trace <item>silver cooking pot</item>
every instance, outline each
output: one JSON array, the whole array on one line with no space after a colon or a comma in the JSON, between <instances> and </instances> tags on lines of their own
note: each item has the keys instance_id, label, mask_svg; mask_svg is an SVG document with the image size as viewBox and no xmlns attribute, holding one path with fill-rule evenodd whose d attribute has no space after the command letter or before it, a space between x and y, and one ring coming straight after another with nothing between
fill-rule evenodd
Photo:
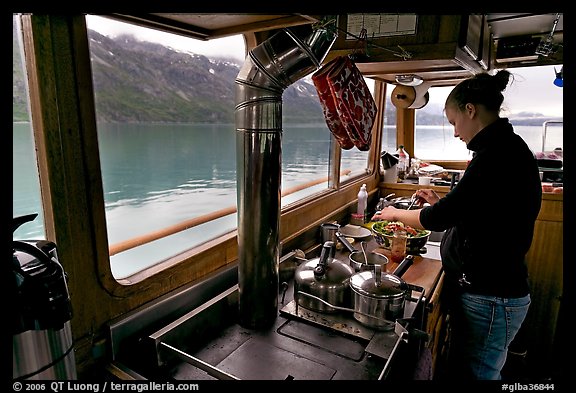
<instances>
[{"instance_id":1,"label":"silver cooking pot","mask_svg":"<svg viewBox=\"0 0 576 393\"><path fill-rule=\"evenodd\" d=\"M327 301L326 297L322 298L306 291L299 292L298 296L300 300L297 304L309 308L304 304L305 299L314 301L313 306L329 307L329 310L338 310L352 312L355 319L364 325L377 330L392 330L396 325L396 320L404 318L404 310L405 300L411 296L412 290L419 291L423 297L424 292L423 288L415 285L407 284L400 277L413 262L413 255L408 255L398 266L392 275L382 271L380 265L374 265L374 270L369 270L356 273L350 277L350 287L352 291L352 298L353 308L333 304Z\"/></svg>"},{"instance_id":2,"label":"silver cooking pot","mask_svg":"<svg viewBox=\"0 0 576 393\"><path fill-rule=\"evenodd\" d=\"M357 321L367 326L381 330L393 329L396 319L404 317L404 309L405 301L411 294L411 289L421 289L406 283L401 277L403 274L413 262L413 255L408 255L398 266L392 274L383 272L380 265L376 264L373 270L368 270L356 273L350 278L350 285L353 293L354 317Z\"/></svg>"},{"instance_id":3,"label":"silver cooking pot","mask_svg":"<svg viewBox=\"0 0 576 393\"><path fill-rule=\"evenodd\" d=\"M323 244L323 246L320 257L304 262L297 267L295 272L294 291L294 297L298 305L314 311L329 313L339 312L339 308L351 307L351 303L352 295L350 285L350 278L355 272L351 266L332 257L332 250L335 246L334 242L328 241Z\"/></svg>"},{"instance_id":4,"label":"silver cooking pot","mask_svg":"<svg viewBox=\"0 0 576 393\"><path fill-rule=\"evenodd\" d=\"M356 251L351 252L349 256L350 264L356 272L360 271L369 270L374 270L374 265L380 265L384 270L389 261L389 259L384 255L373 251L364 253L363 251L354 250Z\"/></svg>"}]
</instances>

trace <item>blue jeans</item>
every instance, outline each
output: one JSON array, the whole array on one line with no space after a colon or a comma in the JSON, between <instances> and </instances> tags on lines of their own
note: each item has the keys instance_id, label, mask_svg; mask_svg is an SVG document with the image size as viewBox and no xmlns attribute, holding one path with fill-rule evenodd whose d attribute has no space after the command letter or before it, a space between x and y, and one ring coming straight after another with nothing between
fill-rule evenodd
<instances>
[{"instance_id":1,"label":"blue jeans","mask_svg":"<svg viewBox=\"0 0 576 393\"><path fill-rule=\"evenodd\" d=\"M468 293L464 292L456 295L456 299L451 299L450 321L451 335L448 359L450 377L457 379L501 380L501 371L506 361L508 348L521 326L527 314L531 300L530 295L520 298L505 298Z\"/></svg>"}]
</instances>

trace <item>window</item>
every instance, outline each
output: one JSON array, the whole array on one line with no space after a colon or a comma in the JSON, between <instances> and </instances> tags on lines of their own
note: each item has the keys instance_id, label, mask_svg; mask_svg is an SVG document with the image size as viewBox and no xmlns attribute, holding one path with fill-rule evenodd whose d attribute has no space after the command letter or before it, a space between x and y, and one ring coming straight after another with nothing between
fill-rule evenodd
<instances>
[{"instance_id":1,"label":"window","mask_svg":"<svg viewBox=\"0 0 576 393\"><path fill-rule=\"evenodd\" d=\"M556 148L563 148L563 112L562 89L552 84L556 74L553 66L541 66L509 69L512 75L509 85L504 92L504 101L502 106L501 117L507 117L514 126L515 132L520 135L534 152L545 150L550 151ZM471 156L464 143L453 135L454 129L447 121L443 111L446 98L453 87L431 87L429 91L430 99L429 103L421 109L416 110L415 149L415 157L426 160L469 160ZM542 141L545 132L546 140Z\"/></svg>"},{"instance_id":2,"label":"window","mask_svg":"<svg viewBox=\"0 0 576 393\"><path fill-rule=\"evenodd\" d=\"M122 279L232 231L237 227L236 200L236 133L234 119L235 79L244 60L244 42L241 36L203 42L95 16L87 16L87 24L90 43L98 133L112 273L116 279ZM312 83L305 77L288 88L283 94L282 177L282 207L327 189L333 143ZM364 175L367 165L367 152L342 156L343 166Z\"/></svg>"},{"instance_id":3,"label":"window","mask_svg":"<svg viewBox=\"0 0 576 393\"><path fill-rule=\"evenodd\" d=\"M414 139L414 153L417 158L424 160L467 160L471 159L471 154L464 143L459 139L454 137L454 131L453 127L447 120L444 113L444 106L446 98L454 87L450 86L448 87L431 87L428 91L430 98L428 104L422 108L416 110L415 134Z\"/></svg>"},{"instance_id":4,"label":"window","mask_svg":"<svg viewBox=\"0 0 576 393\"><path fill-rule=\"evenodd\" d=\"M17 217L37 213L38 215L35 219L20 226L13 234L13 238L17 240L46 239L41 198L38 168L36 164L35 144L29 110L29 94L26 74L24 70L24 58L22 49L20 21L18 15L13 15L13 217Z\"/></svg>"},{"instance_id":5,"label":"window","mask_svg":"<svg viewBox=\"0 0 576 393\"><path fill-rule=\"evenodd\" d=\"M391 99L391 95L393 90L395 86L391 84L387 84L386 89L386 100L385 109L384 128L382 136L381 152L395 153L397 149L396 119L396 108Z\"/></svg>"},{"instance_id":6,"label":"window","mask_svg":"<svg viewBox=\"0 0 576 393\"><path fill-rule=\"evenodd\" d=\"M509 118L514 127L516 133L520 135L534 152L551 151L557 148L563 149L563 88L556 87L553 83L556 73L556 66L542 66L540 67L527 67L510 69L513 79L504 93L505 98L501 115Z\"/></svg>"}]
</instances>

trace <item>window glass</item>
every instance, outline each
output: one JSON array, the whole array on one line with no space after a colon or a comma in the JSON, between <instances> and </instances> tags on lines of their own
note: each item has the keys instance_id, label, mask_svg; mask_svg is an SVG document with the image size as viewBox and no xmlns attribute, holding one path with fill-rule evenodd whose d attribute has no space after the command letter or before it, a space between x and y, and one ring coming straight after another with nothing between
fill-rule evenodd
<instances>
[{"instance_id":1,"label":"window glass","mask_svg":"<svg viewBox=\"0 0 576 393\"><path fill-rule=\"evenodd\" d=\"M13 14L13 178L13 217L17 217L32 214L39 214L34 220L21 225L13 234L13 238L19 240L34 239L39 240L46 239L40 189L39 176L36 157L36 151L29 109L29 93L26 75L24 68L24 59L22 47L22 34L19 16Z\"/></svg>"},{"instance_id":2,"label":"window glass","mask_svg":"<svg viewBox=\"0 0 576 393\"><path fill-rule=\"evenodd\" d=\"M447 121L444 111L444 106L446 98L454 87L450 86L448 87L432 87L428 90L429 96L429 102L422 108L416 110L415 132L414 143L414 153L416 158L427 160L470 160L471 154L464 143L459 139L454 137L454 130L452 125Z\"/></svg>"},{"instance_id":3,"label":"window glass","mask_svg":"<svg viewBox=\"0 0 576 393\"><path fill-rule=\"evenodd\" d=\"M281 207L327 189L331 154L331 134L325 122L319 121L311 124L301 124L284 122L283 126L282 147L282 175L281 184L282 192ZM323 116L320 109L319 116Z\"/></svg>"},{"instance_id":4,"label":"window glass","mask_svg":"<svg viewBox=\"0 0 576 393\"><path fill-rule=\"evenodd\" d=\"M123 278L156 264L236 228L236 189L234 107L234 85L223 81L232 81L240 63L239 57L221 50L221 57L213 60L195 51L197 40L182 37L95 16L87 16L87 23L91 54L97 123L109 244L111 248L111 267L114 278ZM232 42L228 39L229 48L243 48L243 40L237 36ZM139 244L135 248L125 249L129 244ZM214 46L224 47L217 41Z\"/></svg>"},{"instance_id":5,"label":"window glass","mask_svg":"<svg viewBox=\"0 0 576 393\"><path fill-rule=\"evenodd\" d=\"M557 69L553 66L541 66L539 67L527 67L511 68L512 77L509 84L503 93L504 99L500 116L507 117L514 126L515 132L520 135L534 152L545 151L551 151L558 148L563 149L563 102L562 98L563 90L553 84ZM421 109L416 110L415 153L416 157L421 159L452 160L469 160L471 156L464 143L454 136L453 127L447 121L443 111L446 98L453 87L431 87L429 91L430 99L428 104Z\"/></svg>"},{"instance_id":6,"label":"window glass","mask_svg":"<svg viewBox=\"0 0 576 393\"><path fill-rule=\"evenodd\" d=\"M504 101L501 116L509 118L514 127L516 133L520 135L534 152L549 151L556 149L563 149L563 88L554 85L557 71L561 70L561 66L542 66L540 67L525 67L509 69L512 75L511 83L504 92Z\"/></svg>"},{"instance_id":7,"label":"window glass","mask_svg":"<svg viewBox=\"0 0 576 393\"><path fill-rule=\"evenodd\" d=\"M352 180L357 177L367 174L367 166L369 155L369 151L361 151L354 147L354 148L347 150L342 150L341 159L341 170L340 181L343 182Z\"/></svg>"},{"instance_id":8,"label":"window glass","mask_svg":"<svg viewBox=\"0 0 576 393\"><path fill-rule=\"evenodd\" d=\"M235 79L244 61L244 41L241 35L203 42L96 16L87 16L92 64L98 133L112 272L116 279L124 278L231 231L237 228L236 199L236 132L234 120L235 98ZM327 189L330 160L331 135L326 125L315 89L309 77L296 82L283 92L282 167L282 207ZM129 244L140 244L134 248L123 250ZM365 169L367 161L365 157L361 164Z\"/></svg>"},{"instance_id":9,"label":"window glass","mask_svg":"<svg viewBox=\"0 0 576 393\"><path fill-rule=\"evenodd\" d=\"M386 152L395 153L397 149L396 120L397 117L396 112L396 108L392 102L391 97L392 92L395 86L391 84L387 84L386 89L386 104L384 123L384 128L382 138L381 151Z\"/></svg>"}]
</instances>

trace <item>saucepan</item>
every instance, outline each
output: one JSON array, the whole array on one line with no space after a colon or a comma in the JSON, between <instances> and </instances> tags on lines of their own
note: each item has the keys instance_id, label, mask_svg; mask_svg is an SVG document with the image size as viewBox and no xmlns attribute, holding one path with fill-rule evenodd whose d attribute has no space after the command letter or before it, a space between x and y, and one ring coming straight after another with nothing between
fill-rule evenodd
<instances>
[{"instance_id":1,"label":"saucepan","mask_svg":"<svg viewBox=\"0 0 576 393\"><path fill-rule=\"evenodd\" d=\"M420 209L424 207L424 203L420 200L414 200L413 197L399 197L392 199L390 202L391 205L399 209L403 209L406 210L410 208L410 210L415 210Z\"/></svg>"},{"instance_id":2,"label":"saucepan","mask_svg":"<svg viewBox=\"0 0 576 393\"><path fill-rule=\"evenodd\" d=\"M413 262L413 256L409 255L398 265L393 274L382 272L380 265L374 265L374 270L367 270L353 274L349 281L352 292L352 299L353 309L333 304L309 292L300 292L299 296L311 299L328 306L335 310L348 311L353 312L353 317L362 324L376 330L390 330L395 328L396 320L404 317L405 300L410 297L413 290L417 291L424 295L424 288L407 283L399 277L404 273Z\"/></svg>"},{"instance_id":3,"label":"saucepan","mask_svg":"<svg viewBox=\"0 0 576 393\"><path fill-rule=\"evenodd\" d=\"M333 242L340 241L346 249L350 252L349 257L349 265L354 268L355 272L373 269L374 264L378 264L384 266L388 263L388 259L385 255L373 252L367 253L365 249L365 242L361 242L362 250L357 250L346 238L340 231L340 225L336 223L325 223L321 225L321 236L323 244L327 241L331 241ZM335 247L331 250L333 258L335 255Z\"/></svg>"},{"instance_id":4,"label":"saucepan","mask_svg":"<svg viewBox=\"0 0 576 393\"><path fill-rule=\"evenodd\" d=\"M356 272L367 270L373 270L375 265L380 265L384 271L389 261L387 257L383 254L372 251L366 251L366 242L361 242L362 250L355 250L351 252L349 256L350 264Z\"/></svg>"},{"instance_id":5,"label":"saucepan","mask_svg":"<svg viewBox=\"0 0 576 393\"><path fill-rule=\"evenodd\" d=\"M340 225L336 223L323 223L320 227L321 239L322 245L327 241L332 241L335 245L339 241L347 248L349 252L357 251L352 245L340 231ZM333 247L331 256L333 257L335 256L336 248Z\"/></svg>"},{"instance_id":6,"label":"saucepan","mask_svg":"<svg viewBox=\"0 0 576 393\"><path fill-rule=\"evenodd\" d=\"M374 265L374 270L368 270L356 273L350 279L350 285L353 293L354 317L357 321L367 326L380 330L389 330L394 328L396 319L404 317L405 300L410 297L413 289L422 293L424 289L420 287L406 283L401 277L413 262L414 255L408 255L398 266L392 274L386 272L382 270L380 265Z\"/></svg>"}]
</instances>

